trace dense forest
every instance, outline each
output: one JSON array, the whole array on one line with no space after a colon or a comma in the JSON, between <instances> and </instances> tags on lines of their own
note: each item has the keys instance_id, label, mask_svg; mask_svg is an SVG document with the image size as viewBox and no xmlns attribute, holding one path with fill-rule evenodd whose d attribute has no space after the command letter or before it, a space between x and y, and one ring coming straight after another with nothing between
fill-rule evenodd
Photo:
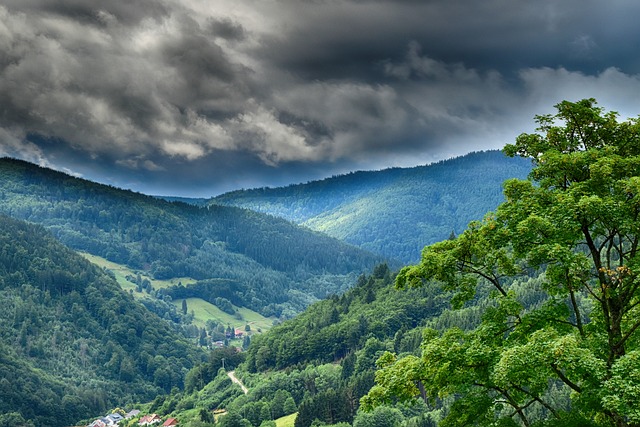
<instances>
[{"instance_id":1,"label":"dense forest","mask_svg":"<svg viewBox=\"0 0 640 427\"><path fill-rule=\"evenodd\" d=\"M638 252L640 203L640 121L617 122L615 113L605 113L592 100L558 103L556 116L537 116L538 133L521 135L504 152L533 159L535 166L528 180L512 179L505 182L505 201L480 221L473 221L462 233L425 247L420 263L402 268L396 275L384 264L375 268L370 276L361 276L351 290L312 305L303 313L255 339L244 354L233 360L233 369L250 389L246 394L226 376L222 350L212 352L208 361L193 368L186 376L184 391L154 401L150 407L165 415L180 416L188 426L213 426L212 412L227 411L216 424L222 427L274 427L276 418L290 413L295 426L412 427L520 426L529 427L631 427L640 424L639 358L640 256Z\"/></svg>"},{"instance_id":2,"label":"dense forest","mask_svg":"<svg viewBox=\"0 0 640 427\"><path fill-rule=\"evenodd\" d=\"M63 243L69 246L145 272L159 279L187 277L206 282L200 286L210 294L219 288L209 286L211 279L226 279L218 282L233 285L219 290L220 296L269 316L293 315L318 298L343 291L356 276L379 262L382 258L327 236L295 225L285 220L239 208L216 206L202 208L178 202L171 202L94 183L24 162L5 158L0 161L0 212L44 226Z\"/></svg>"},{"instance_id":3,"label":"dense forest","mask_svg":"<svg viewBox=\"0 0 640 427\"><path fill-rule=\"evenodd\" d=\"M493 210L503 201L502 184L508 178L525 178L531 169L531 161L518 158L510 158L498 151L472 153L465 156L425 166L352 173L323 180L280 188L265 188L230 192L212 199L212 203L246 208L282 217L379 254L389 259L398 259L405 263L417 262L424 246L447 238L453 233L461 233L470 221L481 219L486 212Z\"/></svg>"},{"instance_id":4,"label":"dense forest","mask_svg":"<svg viewBox=\"0 0 640 427\"><path fill-rule=\"evenodd\" d=\"M176 387L182 388L187 371L203 360L204 354L186 340L179 327L148 311L122 290L113 278L60 243L41 227L0 215L0 299L3 303L0 318L0 425L67 426L92 414L99 414L117 406L138 401L150 400Z\"/></svg>"},{"instance_id":5,"label":"dense forest","mask_svg":"<svg viewBox=\"0 0 640 427\"><path fill-rule=\"evenodd\" d=\"M410 427L432 427L450 411L452 401L427 403L417 400L408 403L390 402L369 413L361 411L360 400L366 396L374 385L378 359L387 352L416 357L420 355L424 328L431 328L443 332L452 327L471 331L480 324L483 310L488 306L489 287L484 287L475 299L462 309L454 310L449 303L452 295L436 283L420 288L400 292L394 288L395 275L386 264L380 264L368 275L361 275L347 292L316 303L294 318L253 339L247 351L232 357L228 349L213 350L207 362L195 367L186 376L184 391L157 399L148 409L168 417L177 417L187 426L202 427L214 424L208 416L212 411L224 409L229 413L220 419L220 426L265 427L280 417L296 413L294 426L301 427L332 425L366 427L405 426ZM536 288L540 280L529 279L513 286L528 305L536 305L544 296L530 287ZM233 369L250 389L246 395L229 380L223 367L223 357L227 361L226 370Z\"/></svg>"},{"instance_id":6,"label":"dense forest","mask_svg":"<svg viewBox=\"0 0 640 427\"><path fill-rule=\"evenodd\" d=\"M514 178L504 182L504 202L462 230L424 248L420 262L397 270L382 262L357 277L342 275L348 291L329 294L293 318L243 342L243 351L232 347L216 348L206 356L184 339L187 326L156 316L133 299L134 291L123 292L111 276L60 244L50 233L66 236L61 216L47 216L43 227L0 216L0 295L6 307L0 315L0 425L58 425L124 404L166 417L176 417L186 427L272 427L286 425L298 427L455 427L478 426L523 427L632 427L640 424L640 319L640 228L640 120L621 121L589 100L556 104L557 115L537 116L538 133L522 134L504 149L507 155L528 158L534 166L527 180ZM196 295L229 312L245 293L237 294L233 277L197 277L197 281L164 289L155 295L161 313L173 297L183 299L183 316L187 316L186 299ZM226 227L238 220L230 212L264 218L261 214L218 206L202 209L180 203L169 203L126 192L135 200L133 212L143 198L160 218L156 226L182 224L165 218L193 215L193 225L208 226L198 215L222 217ZM47 204L58 206L41 191L34 199L22 198L15 178L7 205L14 214L25 208L37 220ZM133 226L117 228L113 219L107 222L113 239L132 256L151 235L139 229L141 240L122 240ZM314 297L311 284L325 279L312 273L322 266L311 262L309 269L294 275L308 275L306 293L285 287L286 291ZM288 236L275 234L294 226L281 219L282 230L268 222L254 229L277 240ZM254 253L254 257L276 266L290 263L274 255ZM222 247L241 245L230 237L215 244ZM163 278L162 270L144 265L140 268ZM245 288L259 299L255 281ZM93 226L104 238L107 227ZM273 301L262 309L277 310ZM137 425L137 417L123 425ZM238 377L249 389L238 386Z\"/></svg>"},{"instance_id":7,"label":"dense forest","mask_svg":"<svg viewBox=\"0 0 640 427\"><path fill-rule=\"evenodd\" d=\"M374 384L375 362L386 351L397 351L406 354L418 354L424 326L446 324L476 325L477 312L453 313L448 310L447 296L435 287L398 293L393 287L394 274L382 263L369 275L360 275L352 289L340 296L333 296L315 304L295 318L253 339L247 351L236 355L227 349L213 350L207 362L195 367L187 374L184 391L158 399L148 408L150 412L177 417L186 425L198 426L212 424L208 416L213 410L223 408L229 413L220 420L221 425L260 426L280 417L298 412L296 426L309 426L316 418L325 423L351 422L369 415L358 415L359 399L367 393ZM430 419L424 406L402 405L402 419ZM223 369L223 357L226 370L233 369L250 389L246 395L229 380ZM360 419L360 426L370 425ZM388 407L394 413L400 409Z\"/></svg>"}]
</instances>

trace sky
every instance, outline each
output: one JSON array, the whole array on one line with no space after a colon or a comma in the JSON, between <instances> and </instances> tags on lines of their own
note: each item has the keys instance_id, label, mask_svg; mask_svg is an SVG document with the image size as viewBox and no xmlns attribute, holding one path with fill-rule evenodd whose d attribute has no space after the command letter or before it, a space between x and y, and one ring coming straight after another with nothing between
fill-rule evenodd
<instances>
[{"instance_id":1,"label":"sky","mask_svg":"<svg viewBox=\"0 0 640 427\"><path fill-rule=\"evenodd\" d=\"M305 182L351 171L417 166L479 150L500 149L522 132L535 132L534 115L552 113L557 102L593 98L607 111L617 111L623 119L640 115L640 2L617 0L192 0L3 0L0 4L0 155L20 158L92 180L149 194L207 198L230 190Z\"/></svg>"}]
</instances>

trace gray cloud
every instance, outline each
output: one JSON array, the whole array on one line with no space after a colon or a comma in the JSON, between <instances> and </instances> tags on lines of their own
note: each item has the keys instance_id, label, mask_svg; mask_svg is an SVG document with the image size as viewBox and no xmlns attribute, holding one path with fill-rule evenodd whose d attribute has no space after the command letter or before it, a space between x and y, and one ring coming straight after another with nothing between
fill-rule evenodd
<instances>
[{"instance_id":1,"label":"gray cloud","mask_svg":"<svg viewBox=\"0 0 640 427\"><path fill-rule=\"evenodd\" d=\"M596 97L602 105L629 117L638 115L636 94L640 88L640 62L630 44L640 36L635 20L640 6L619 0L605 4L595 0L543 1L535 2L492 0L477 2L459 0L403 1L375 0L255 0L245 1L155 0L98 2L86 0L6 0L0 10L0 154L24 158L113 184L156 193L209 195L238 186L279 185L357 169L415 165L479 149L499 148L520 132L533 130L532 115L547 112L560 100Z\"/></svg>"}]
</instances>

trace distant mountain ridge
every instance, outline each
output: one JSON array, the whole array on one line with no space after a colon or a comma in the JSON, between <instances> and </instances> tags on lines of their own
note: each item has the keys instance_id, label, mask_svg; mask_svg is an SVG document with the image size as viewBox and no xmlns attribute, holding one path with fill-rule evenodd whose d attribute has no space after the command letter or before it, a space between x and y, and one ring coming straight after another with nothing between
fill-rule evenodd
<instances>
[{"instance_id":1,"label":"distant mountain ridge","mask_svg":"<svg viewBox=\"0 0 640 427\"><path fill-rule=\"evenodd\" d=\"M22 161L5 158L0 160L0 211L10 216L43 225L57 238L66 245L148 273L159 279L190 277L205 283L209 297L224 297L239 306L245 306L269 316L294 315L315 300L344 290L362 272L381 262L382 258L333 238L295 225L285 220L235 207L213 206L202 208L178 202L169 202L153 197L91 182Z\"/></svg>"},{"instance_id":2,"label":"distant mountain ridge","mask_svg":"<svg viewBox=\"0 0 640 427\"><path fill-rule=\"evenodd\" d=\"M208 204L210 199L204 198L183 197L173 196L153 196L159 199L165 200L169 202L180 202L191 205L202 207L206 206Z\"/></svg>"},{"instance_id":3,"label":"distant mountain ridge","mask_svg":"<svg viewBox=\"0 0 640 427\"><path fill-rule=\"evenodd\" d=\"M428 165L409 168L395 168L378 171L355 172L318 181L284 187L233 191L213 198L211 204L241 207L281 217L356 245L390 259L398 259L407 263L417 261L424 246L447 238L452 232L459 233L473 220L481 219L487 211L493 210L503 200L501 183L510 178L525 178L531 169L530 161L520 158L510 158L497 151L478 152Z\"/></svg>"}]
</instances>

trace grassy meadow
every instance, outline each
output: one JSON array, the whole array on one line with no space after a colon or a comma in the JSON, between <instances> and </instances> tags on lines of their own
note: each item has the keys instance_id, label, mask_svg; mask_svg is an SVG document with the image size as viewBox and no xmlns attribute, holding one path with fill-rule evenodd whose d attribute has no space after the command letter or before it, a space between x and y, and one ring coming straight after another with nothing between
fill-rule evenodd
<instances>
[{"instance_id":1,"label":"grassy meadow","mask_svg":"<svg viewBox=\"0 0 640 427\"><path fill-rule=\"evenodd\" d=\"M230 325L235 328L243 330L248 323L253 331L268 331L273 325L273 319L267 318L254 311L247 308L234 306L237 312L234 316L224 312L214 305L200 298L187 298L188 311L194 313L193 324L203 328L208 320L214 320L225 325ZM154 289L161 289L181 283L187 285L197 281L188 277L174 278L166 280L157 280L141 272L131 269L124 265L112 262L101 257L86 253L80 252L83 257L94 264L113 273L117 281L124 291L133 291L134 297L139 298L146 297L146 293L136 291L136 284L127 279L127 275L135 277L139 274L143 280L148 279ZM179 309L182 305L182 298L172 301Z\"/></svg>"}]
</instances>

